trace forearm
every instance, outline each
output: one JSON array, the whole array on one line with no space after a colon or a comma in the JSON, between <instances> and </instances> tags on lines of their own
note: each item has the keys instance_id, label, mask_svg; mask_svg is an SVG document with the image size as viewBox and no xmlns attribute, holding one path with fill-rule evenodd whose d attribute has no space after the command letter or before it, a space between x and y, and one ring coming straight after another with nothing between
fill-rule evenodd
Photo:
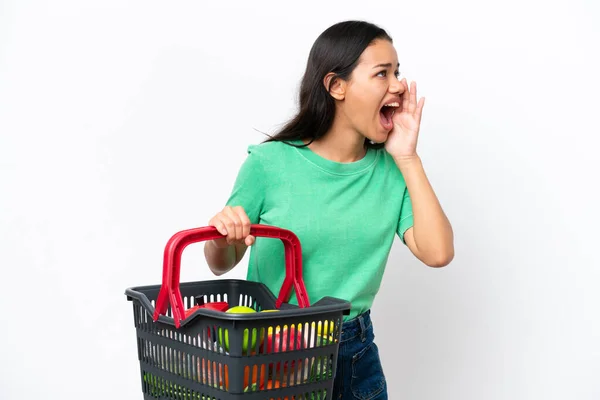
<instances>
[{"instance_id":1,"label":"forearm","mask_svg":"<svg viewBox=\"0 0 600 400\"><path fill-rule=\"evenodd\" d=\"M221 275L229 271L239 263L245 252L245 245L238 243L223 247L218 246L214 240L210 241L207 241L204 247L204 252L207 263L212 272L216 275Z\"/></svg>"},{"instance_id":2,"label":"forearm","mask_svg":"<svg viewBox=\"0 0 600 400\"><path fill-rule=\"evenodd\" d=\"M452 228L425 173L421 160L417 155L406 159L395 160L404 177L412 204L414 224L413 229L414 246L418 257L427 264L433 266L443 266L449 263L454 256L453 233Z\"/></svg>"}]
</instances>

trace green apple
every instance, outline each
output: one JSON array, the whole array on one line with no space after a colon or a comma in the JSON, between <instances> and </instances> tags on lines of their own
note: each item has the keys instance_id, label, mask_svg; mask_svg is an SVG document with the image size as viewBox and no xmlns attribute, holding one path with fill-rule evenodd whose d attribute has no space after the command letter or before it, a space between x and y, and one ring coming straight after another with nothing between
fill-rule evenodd
<instances>
[{"instance_id":1,"label":"green apple","mask_svg":"<svg viewBox=\"0 0 600 400\"><path fill-rule=\"evenodd\" d=\"M218 328L218 339L219 345L225 349L225 351L229 352L229 346L228 329L224 329L224 333L223 335L222 328ZM256 313L256 310L250 307L244 306L235 306L228 309L225 313ZM243 346L243 352L248 352L248 338L249 334L248 329L244 329ZM256 329L253 329L252 340L250 346L251 348L255 347L257 339L258 334Z\"/></svg>"},{"instance_id":2,"label":"green apple","mask_svg":"<svg viewBox=\"0 0 600 400\"><path fill-rule=\"evenodd\" d=\"M238 305L230 308L225 312L230 313L254 313L257 311L256 310L250 307Z\"/></svg>"}]
</instances>

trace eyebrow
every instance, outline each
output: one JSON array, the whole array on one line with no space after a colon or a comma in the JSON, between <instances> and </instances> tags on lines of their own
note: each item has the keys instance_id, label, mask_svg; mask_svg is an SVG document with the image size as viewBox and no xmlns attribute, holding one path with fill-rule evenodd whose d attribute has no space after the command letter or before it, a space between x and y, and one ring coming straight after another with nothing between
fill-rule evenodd
<instances>
[{"instance_id":1,"label":"eyebrow","mask_svg":"<svg viewBox=\"0 0 600 400\"><path fill-rule=\"evenodd\" d=\"M373 69L378 68L384 67L386 68L390 68L392 67L392 63L382 63L384 64L379 64L373 67ZM398 68L400 65L400 63L398 63L397 66Z\"/></svg>"}]
</instances>

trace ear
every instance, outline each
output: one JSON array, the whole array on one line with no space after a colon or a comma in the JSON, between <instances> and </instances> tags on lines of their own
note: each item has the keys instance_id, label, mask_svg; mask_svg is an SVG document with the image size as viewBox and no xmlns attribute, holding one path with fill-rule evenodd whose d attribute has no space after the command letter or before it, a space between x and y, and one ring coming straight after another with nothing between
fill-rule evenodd
<instances>
[{"instance_id":1,"label":"ear","mask_svg":"<svg viewBox=\"0 0 600 400\"><path fill-rule=\"evenodd\" d=\"M337 100L342 100L345 98L346 82L338 77L335 73L328 73L325 77L323 82L326 88L332 97L333 97Z\"/></svg>"}]
</instances>

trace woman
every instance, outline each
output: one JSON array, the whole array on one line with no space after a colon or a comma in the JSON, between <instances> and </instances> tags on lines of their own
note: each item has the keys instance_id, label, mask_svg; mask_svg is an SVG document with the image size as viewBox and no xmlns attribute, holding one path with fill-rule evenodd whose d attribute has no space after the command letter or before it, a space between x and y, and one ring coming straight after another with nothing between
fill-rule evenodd
<instances>
[{"instance_id":1,"label":"woman","mask_svg":"<svg viewBox=\"0 0 600 400\"><path fill-rule=\"evenodd\" d=\"M299 237L303 250L303 274L309 297L313 303L326 295L349 300L352 305L351 314L344 320L333 398L387 399L387 385L373 337L370 309L381 282L390 249L396 234L416 257L429 267L443 267L451 261L454 254L452 229L429 183L417 152L417 143L424 99L417 100L415 82L409 88L406 79L398 80L398 58L390 37L383 29L363 21L348 21L332 25L318 37L310 52L300 91L299 112L280 132L261 144L250 146L226 206L208 223L226 237L205 243L205 254L208 265L217 276L229 271L243 258L248 246L252 246L247 279L264 283L277 295L284 277L283 245L277 240L249 236L250 225L258 223L289 229Z\"/></svg>"}]
</instances>

